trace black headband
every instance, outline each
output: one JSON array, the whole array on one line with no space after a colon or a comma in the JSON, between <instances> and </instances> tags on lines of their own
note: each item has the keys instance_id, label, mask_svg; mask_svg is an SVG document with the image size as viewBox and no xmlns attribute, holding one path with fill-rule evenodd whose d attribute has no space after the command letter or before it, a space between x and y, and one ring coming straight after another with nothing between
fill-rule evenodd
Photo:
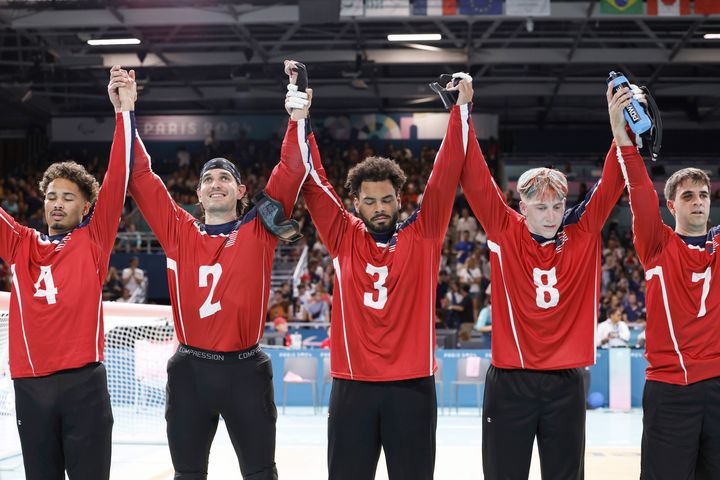
<instances>
[{"instance_id":1,"label":"black headband","mask_svg":"<svg viewBox=\"0 0 720 480\"><path fill-rule=\"evenodd\" d=\"M241 178L240 174L238 170L234 164L228 160L224 158L218 157L219 158L214 158L205 163L205 164L202 168L200 176L202 180L202 176L209 170L214 169L222 169L227 171L232 174L232 175L240 186L241 182Z\"/></svg>"}]
</instances>

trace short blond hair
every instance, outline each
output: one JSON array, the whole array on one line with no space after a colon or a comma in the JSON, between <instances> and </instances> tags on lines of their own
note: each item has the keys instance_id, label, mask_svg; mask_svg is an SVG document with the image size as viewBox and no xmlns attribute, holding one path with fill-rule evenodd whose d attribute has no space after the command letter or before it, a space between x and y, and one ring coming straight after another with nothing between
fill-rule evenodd
<instances>
[{"instance_id":1,"label":"short blond hair","mask_svg":"<svg viewBox=\"0 0 720 480\"><path fill-rule=\"evenodd\" d=\"M676 195L678 186L685 181L689 180L695 183L703 184L707 186L709 191L711 188L711 184L709 176L702 170L695 168L684 168L673 173L666 182L664 189L664 193L666 200L674 200Z\"/></svg>"},{"instance_id":2,"label":"short blond hair","mask_svg":"<svg viewBox=\"0 0 720 480\"><path fill-rule=\"evenodd\" d=\"M568 185L567 180L564 174L558 170L544 167L531 169L523 173L520 177L517 184L517 191L522 200L528 200L536 198L543 199L549 194L553 193L561 199L566 199L568 192Z\"/></svg>"}]
</instances>

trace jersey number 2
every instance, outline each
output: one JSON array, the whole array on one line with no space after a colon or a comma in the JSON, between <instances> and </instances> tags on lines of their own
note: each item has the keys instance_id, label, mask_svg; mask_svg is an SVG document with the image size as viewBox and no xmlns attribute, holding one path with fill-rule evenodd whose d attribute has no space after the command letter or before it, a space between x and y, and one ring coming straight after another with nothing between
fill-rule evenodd
<instances>
[{"instance_id":1,"label":"jersey number 2","mask_svg":"<svg viewBox=\"0 0 720 480\"><path fill-rule=\"evenodd\" d=\"M212 285L209 293L205 301L199 310L200 318L205 318L214 314L221 310L221 306L220 301L212 302L212 298L222 272L221 264L217 263L209 267L205 265L199 267L199 286L204 288L209 286L208 277L212 276Z\"/></svg>"},{"instance_id":2,"label":"jersey number 2","mask_svg":"<svg viewBox=\"0 0 720 480\"><path fill-rule=\"evenodd\" d=\"M58 291L54 284L54 282L51 271L51 266L40 266L40 273L38 278L34 285L35 290L34 297L46 298L48 304L55 304ZM41 289L40 287L43 282L45 285L45 289Z\"/></svg>"},{"instance_id":3,"label":"jersey number 2","mask_svg":"<svg viewBox=\"0 0 720 480\"><path fill-rule=\"evenodd\" d=\"M367 263L366 269L366 273L374 277L377 274L377 279L373 285L377 293L377 299L375 299L375 292L364 292L364 305L377 310L383 309L387 301L387 289L384 285L388 275L388 267L386 266L377 267Z\"/></svg>"},{"instance_id":4,"label":"jersey number 2","mask_svg":"<svg viewBox=\"0 0 720 480\"><path fill-rule=\"evenodd\" d=\"M557 306L560 298L560 291L554 286L557 284L556 269L554 267L549 270L542 270L538 268L533 268L533 279L536 286L536 303L538 307L545 309Z\"/></svg>"}]
</instances>

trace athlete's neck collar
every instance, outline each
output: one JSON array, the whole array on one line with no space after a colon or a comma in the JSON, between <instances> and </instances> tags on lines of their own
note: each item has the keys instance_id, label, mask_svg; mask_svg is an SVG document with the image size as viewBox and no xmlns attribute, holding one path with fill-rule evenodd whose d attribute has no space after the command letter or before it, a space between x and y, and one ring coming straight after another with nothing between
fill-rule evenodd
<instances>
[{"instance_id":1,"label":"athlete's neck collar","mask_svg":"<svg viewBox=\"0 0 720 480\"><path fill-rule=\"evenodd\" d=\"M683 235L677 234L680 238L686 245L698 247L704 249L706 245L707 239L707 235L695 236L689 236Z\"/></svg>"},{"instance_id":2,"label":"athlete's neck collar","mask_svg":"<svg viewBox=\"0 0 720 480\"><path fill-rule=\"evenodd\" d=\"M380 233L373 232L369 230L368 231L373 238L377 243L387 244L393 236L397 231L397 225L393 230L388 232Z\"/></svg>"},{"instance_id":3,"label":"athlete's neck collar","mask_svg":"<svg viewBox=\"0 0 720 480\"><path fill-rule=\"evenodd\" d=\"M214 224L210 225L206 224L202 224L202 227L207 234L212 235L230 234L237 224L238 220L237 219L221 224Z\"/></svg>"}]
</instances>

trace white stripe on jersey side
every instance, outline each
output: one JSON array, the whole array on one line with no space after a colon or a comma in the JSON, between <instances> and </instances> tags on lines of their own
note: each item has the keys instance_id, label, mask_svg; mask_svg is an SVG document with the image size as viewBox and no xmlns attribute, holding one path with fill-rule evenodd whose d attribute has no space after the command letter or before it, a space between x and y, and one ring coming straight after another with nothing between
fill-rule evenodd
<instances>
[{"instance_id":1,"label":"white stripe on jersey side","mask_svg":"<svg viewBox=\"0 0 720 480\"><path fill-rule=\"evenodd\" d=\"M429 265L430 276L428 278L430 279L429 290L430 288L429 297L430 300L429 305L429 370L429 376L433 376L434 344L433 340L434 324L434 313L433 290L432 285L433 259L431 254Z\"/></svg>"},{"instance_id":2,"label":"white stripe on jersey side","mask_svg":"<svg viewBox=\"0 0 720 480\"><path fill-rule=\"evenodd\" d=\"M468 104L460 105L460 110L461 118L464 153L467 154L468 142L469 128L468 119L469 115L469 111Z\"/></svg>"},{"instance_id":3,"label":"white stripe on jersey side","mask_svg":"<svg viewBox=\"0 0 720 480\"><path fill-rule=\"evenodd\" d=\"M594 298L593 309L594 313L593 318L593 332L594 332L592 349L595 353L593 356L593 366L597 361L597 335L598 315L599 305L597 296L598 292L598 280L600 273L597 268L600 266L600 259L599 257L600 249L596 248L595 274L594 281L594 293L593 291Z\"/></svg>"},{"instance_id":4,"label":"white stripe on jersey side","mask_svg":"<svg viewBox=\"0 0 720 480\"><path fill-rule=\"evenodd\" d=\"M186 345L188 344L187 339L185 332L180 300L179 279L179 274L177 265L176 261L171 259L168 256L167 261L167 266L168 270L172 270L175 274L176 294L177 306L178 314L182 330L183 340Z\"/></svg>"},{"instance_id":5,"label":"white stripe on jersey side","mask_svg":"<svg viewBox=\"0 0 720 480\"><path fill-rule=\"evenodd\" d=\"M265 295L265 263L264 258L266 254L265 248L263 246L262 265L262 270L261 297L260 316L258 336L256 342L257 344L262 337L263 331L263 325L265 316L263 313L265 306L264 293Z\"/></svg>"},{"instance_id":6,"label":"white stripe on jersey side","mask_svg":"<svg viewBox=\"0 0 720 480\"><path fill-rule=\"evenodd\" d=\"M469 114L468 104L460 105L461 121L462 127L463 145L465 154L467 154L469 127L468 121L469 117L468 112ZM441 144L439 148L433 161L433 166L438 158L444 146L445 139L447 138L447 131L442 139ZM431 172L428 178L427 182L429 182L431 177L433 173Z\"/></svg>"},{"instance_id":7,"label":"white stripe on jersey side","mask_svg":"<svg viewBox=\"0 0 720 480\"><path fill-rule=\"evenodd\" d=\"M336 206L342 210L344 209L344 205L343 205L334 197L330 191L322 182L318 175L317 171L312 164L312 160L310 160L310 170L309 175L314 181L330 198ZM318 161L322 161L319 158Z\"/></svg>"},{"instance_id":8,"label":"white stripe on jersey side","mask_svg":"<svg viewBox=\"0 0 720 480\"><path fill-rule=\"evenodd\" d=\"M124 132L125 148L125 181L124 192L127 192L128 185L130 177L130 164L133 146L132 143L133 138L132 125L130 117L130 112L122 112Z\"/></svg>"},{"instance_id":9,"label":"white stripe on jersey side","mask_svg":"<svg viewBox=\"0 0 720 480\"><path fill-rule=\"evenodd\" d=\"M306 119L301 119L297 121L297 139L305 170L305 174L302 180L299 184L298 190L296 194L295 200L296 202L303 185L312 168L312 161L310 157L310 152L305 133L306 133L305 128Z\"/></svg>"},{"instance_id":10,"label":"white stripe on jersey side","mask_svg":"<svg viewBox=\"0 0 720 480\"><path fill-rule=\"evenodd\" d=\"M97 363L100 359L99 354L99 338L101 318L102 295L102 291L101 293L98 302L97 324L96 331L96 339L95 343L96 349L96 356L95 360Z\"/></svg>"},{"instance_id":11,"label":"white stripe on jersey side","mask_svg":"<svg viewBox=\"0 0 720 480\"><path fill-rule=\"evenodd\" d=\"M632 192L630 188L630 182L628 174L627 169L621 150L620 146L616 146L616 154L618 161L625 183L628 193L628 201L630 208L632 220L631 221L631 226L634 232L635 230L635 216L634 212L632 208Z\"/></svg>"},{"instance_id":12,"label":"white stripe on jersey side","mask_svg":"<svg viewBox=\"0 0 720 480\"><path fill-rule=\"evenodd\" d=\"M35 376L35 372L34 367L29 350L26 332L25 332L23 312L21 298L21 294L17 278L15 264L11 264L12 282L15 289L20 313L21 327L22 331L28 359L30 365L33 372L33 376Z\"/></svg>"},{"instance_id":13,"label":"white stripe on jersey side","mask_svg":"<svg viewBox=\"0 0 720 480\"><path fill-rule=\"evenodd\" d=\"M348 366L351 379L353 379L353 375L349 350L347 339L346 325L345 322L344 306L342 288L342 277L340 264L337 256L333 260L333 264L337 277L340 297L343 335L345 346L346 354L348 362Z\"/></svg>"},{"instance_id":14,"label":"white stripe on jersey side","mask_svg":"<svg viewBox=\"0 0 720 480\"><path fill-rule=\"evenodd\" d=\"M677 355L678 355L680 365L683 370L685 379L685 384L688 385L688 380L687 371L684 362L683 357L678 345L674 331L665 282L663 271L661 266L657 266L646 271L646 280L649 281L653 276L657 275L659 278L665 311L668 323L668 327L672 342Z\"/></svg>"},{"instance_id":15,"label":"white stripe on jersey side","mask_svg":"<svg viewBox=\"0 0 720 480\"><path fill-rule=\"evenodd\" d=\"M143 143L139 135L136 130L135 134L136 133L135 137L143 151L145 155L148 160L148 165L152 170L152 164L151 157L148 152Z\"/></svg>"},{"instance_id":16,"label":"white stripe on jersey side","mask_svg":"<svg viewBox=\"0 0 720 480\"><path fill-rule=\"evenodd\" d=\"M616 146L616 154L621 171L628 191L630 187L630 183L627 171L626 165L623 158L620 146Z\"/></svg>"},{"instance_id":17,"label":"white stripe on jersey side","mask_svg":"<svg viewBox=\"0 0 720 480\"><path fill-rule=\"evenodd\" d=\"M5 212L3 212L0 214L0 218L2 218L12 230L14 233L18 234L17 230L14 227L5 217L5 215L10 215Z\"/></svg>"},{"instance_id":18,"label":"white stripe on jersey side","mask_svg":"<svg viewBox=\"0 0 720 480\"><path fill-rule=\"evenodd\" d=\"M511 302L507 287L507 283L505 279L500 246L495 242L488 240L487 243L490 250L498 255L498 260L500 267L503 284L503 287L505 291L511 325L522 368L525 368L524 361L517 334Z\"/></svg>"}]
</instances>

